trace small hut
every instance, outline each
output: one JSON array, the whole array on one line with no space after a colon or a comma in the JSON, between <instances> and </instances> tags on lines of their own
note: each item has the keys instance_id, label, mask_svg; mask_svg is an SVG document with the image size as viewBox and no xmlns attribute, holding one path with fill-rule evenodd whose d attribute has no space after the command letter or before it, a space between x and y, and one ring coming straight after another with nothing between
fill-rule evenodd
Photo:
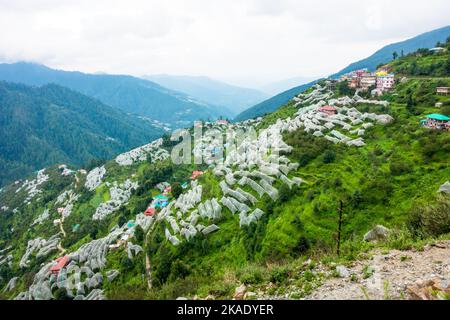
<instances>
[{"instance_id":1,"label":"small hut","mask_svg":"<svg viewBox=\"0 0 450 320\"><path fill-rule=\"evenodd\" d=\"M427 119L421 121L422 125L426 127L431 129L442 130L450 131L450 117L440 114L429 114L428 116L427 114Z\"/></svg>"}]
</instances>

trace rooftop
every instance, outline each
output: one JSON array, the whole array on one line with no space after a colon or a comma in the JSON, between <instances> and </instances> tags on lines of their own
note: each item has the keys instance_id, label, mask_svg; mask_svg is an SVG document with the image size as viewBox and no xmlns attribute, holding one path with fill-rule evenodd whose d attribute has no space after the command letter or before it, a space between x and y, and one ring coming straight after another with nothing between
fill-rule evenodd
<instances>
[{"instance_id":1,"label":"rooftop","mask_svg":"<svg viewBox=\"0 0 450 320\"><path fill-rule=\"evenodd\" d=\"M427 118L430 119L442 121L450 121L450 117L444 116L446 115L438 114L431 114L427 115Z\"/></svg>"}]
</instances>

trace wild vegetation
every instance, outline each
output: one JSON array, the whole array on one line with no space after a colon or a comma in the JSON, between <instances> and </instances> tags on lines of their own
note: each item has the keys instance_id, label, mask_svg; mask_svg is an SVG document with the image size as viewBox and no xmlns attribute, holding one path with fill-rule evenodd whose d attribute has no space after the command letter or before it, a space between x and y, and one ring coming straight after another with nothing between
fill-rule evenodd
<instances>
[{"instance_id":1,"label":"wild vegetation","mask_svg":"<svg viewBox=\"0 0 450 320\"><path fill-rule=\"evenodd\" d=\"M144 247L145 252L130 260L124 250L118 250L108 255L108 268L119 270L120 274L115 281L102 286L109 299L174 299L181 296L206 298L209 294L217 298L231 298L239 284L246 284L254 291L264 288L266 294L284 297L286 285L294 283L297 290L288 297L295 299L305 297L323 281L323 275L312 271L317 260L324 263L352 261L374 247L404 249L421 246L428 241L449 235L449 197L437 193L438 188L450 177L450 141L448 132L427 130L420 126L420 119L436 110L434 102L441 101L448 106L448 98L436 95L436 86L450 86L449 78L430 78L407 77L398 82L395 90L379 98L390 102L389 107L370 104L359 104L355 107L364 112L387 113L395 119L392 123L367 129L366 146L358 148L332 143L320 137L315 137L301 129L284 135L284 139L294 150L286 156L300 165L295 174L305 179L305 184L290 189L279 181L280 198L275 202L266 196L256 205L266 213L258 222L238 229L238 217L226 212L227 216L214 220L221 230L206 237L201 233L175 247L165 239L163 224L158 224L147 234L138 229L131 241ZM69 233L63 242L63 247L71 251L92 240L105 236L116 224L123 225L145 210L154 195L159 193L154 186L164 180L172 185L172 196L178 197L184 191L178 186L188 180L193 169L207 171L198 179L204 190L203 197L209 198L220 195L218 178L207 170L209 166L175 165L169 160L155 162L149 160L121 168L115 161L106 162L107 175L101 186L94 191L85 189L82 174L76 191L80 196L71 215L64 221L65 226L80 225L80 230ZM25 250L27 241L38 236L48 238L57 231L50 220L29 228L31 222L47 208L52 208L57 195L73 181L60 175L57 168L48 169L51 179L43 184L44 194L27 206L21 206L21 193L15 194L17 188L10 186L0 193L0 203L10 208L20 208L18 213L6 212L0 221L1 249L11 244L14 248L14 261L18 261ZM140 184L128 203L116 212L100 222L90 220L96 207L111 197L105 184L124 180L131 176ZM10 299L29 286L30 280L43 261L33 258L28 269L20 269L15 262L12 268L4 267L0 269L0 288L14 275L20 276L19 285L5 296ZM260 125L263 129L281 118L291 117L302 106L290 102L283 107L265 116ZM362 241L365 233L380 223L394 231L386 241L375 244ZM340 238L340 255L336 254L340 204L343 210ZM146 282L146 254L150 259L152 288ZM336 97L351 93L343 86L338 86L334 93ZM403 57L391 66L402 65L412 57ZM173 146L166 136L163 145L169 149ZM440 62L441 55L428 56Z\"/></svg>"}]
</instances>

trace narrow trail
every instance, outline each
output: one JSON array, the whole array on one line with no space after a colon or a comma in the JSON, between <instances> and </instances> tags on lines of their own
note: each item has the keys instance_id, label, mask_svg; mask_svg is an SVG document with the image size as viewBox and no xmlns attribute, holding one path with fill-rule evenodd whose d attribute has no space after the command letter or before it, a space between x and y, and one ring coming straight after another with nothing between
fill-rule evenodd
<instances>
[{"instance_id":1,"label":"narrow trail","mask_svg":"<svg viewBox=\"0 0 450 320\"><path fill-rule=\"evenodd\" d=\"M151 233L153 231L154 227L156 224L157 220L155 220L150 227L150 228L146 234L145 238L145 242L146 260L146 269L147 281L147 285L149 290L152 289L152 281L151 266L150 259L147 248L148 246L148 237Z\"/></svg>"},{"instance_id":2,"label":"narrow trail","mask_svg":"<svg viewBox=\"0 0 450 320\"><path fill-rule=\"evenodd\" d=\"M64 220L64 214L61 214L61 219L59 225L60 231L62 234L64 239L67 236L63 226ZM62 247L62 245L60 240L57 247L61 254L64 254L66 251L67 250Z\"/></svg>"},{"instance_id":3,"label":"narrow trail","mask_svg":"<svg viewBox=\"0 0 450 320\"><path fill-rule=\"evenodd\" d=\"M146 265L147 281L148 289L151 289L152 287L152 279L151 270L150 259L147 253L146 254Z\"/></svg>"},{"instance_id":4,"label":"narrow trail","mask_svg":"<svg viewBox=\"0 0 450 320\"><path fill-rule=\"evenodd\" d=\"M60 231L63 235L64 238L66 238L66 236L67 236L63 226L64 220L64 216L65 215L61 214L61 218L59 226L60 227Z\"/></svg>"}]
</instances>

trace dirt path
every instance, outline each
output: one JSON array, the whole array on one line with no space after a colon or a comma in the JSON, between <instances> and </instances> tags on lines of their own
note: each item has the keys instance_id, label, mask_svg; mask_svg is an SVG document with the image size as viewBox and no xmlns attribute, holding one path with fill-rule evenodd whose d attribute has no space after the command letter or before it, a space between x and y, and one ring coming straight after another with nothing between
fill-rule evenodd
<instances>
[{"instance_id":1,"label":"dirt path","mask_svg":"<svg viewBox=\"0 0 450 320\"><path fill-rule=\"evenodd\" d=\"M63 248L61 244L61 242L59 242L57 247L58 249L61 253L62 254L64 254L66 251L67 250Z\"/></svg>"},{"instance_id":2,"label":"dirt path","mask_svg":"<svg viewBox=\"0 0 450 320\"><path fill-rule=\"evenodd\" d=\"M61 217L59 225L60 231L63 236L63 238L67 238L65 237L67 236L63 226L64 220L64 216L65 215L61 214ZM63 254L66 252L66 249L63 248L61 242L63 241L60 241L57 247L59 251Z\"/></svg>"},{"instance_id":3,"label":"dirt path","mask_svg":"<svg viewBox=\"0 0 450 320\"><path fill-rule=\"evenodd\" d=\"M426 246L423 251L403 251L393 250L386 254L375 250L372 260L358 261L347 269L351 275L343 278L332 278L325 281L323 285L314 291L307 299L320 300L356 300L369 299L373 300L386 299L402 299L417 298L424 292L419 289L427 282L434 279L434 283L439 283L439 287L450 291L450 241L441 241L433 245ZM416 296L410 292L420 292Z\"/></svg>"},{"instance_id":4,"label":"dirt path","mask_svg":"<svg viewBox=\"0 0 450 320\"><path fill-rule=\"evenodd\" d=\"M146 256L146 265L147 281L148 289L151 289L152 287L152 279L151 270L150 259L147 253Z\"/></svg>"},{"instance_id":5,"label":"dirt path","mask_svg":"<svg viewBox=\"0 0 450 320\"><path fill-rule=\"evenodd\" d=\"M64 220L64 216L65 215L61 214L60 225L59 223L60 231L63 235L64 238L66 238L66 233L63 226Z\"/></svg>"},{"instance_id":6,"label":"dirt path","mask_svg":"<svg viewBox=\"0 0 450 320\"><path fill-rule=\"evenodd\" d=\"M146 269L147 281L148 289L151 289L152 287L152 281L151 266L150 259L147 248L148 248L148 238L151 233L153 230L158 220L157 220L153 222L145 236L145 242L146 262Z\"/></svg>"}]
</instances>

